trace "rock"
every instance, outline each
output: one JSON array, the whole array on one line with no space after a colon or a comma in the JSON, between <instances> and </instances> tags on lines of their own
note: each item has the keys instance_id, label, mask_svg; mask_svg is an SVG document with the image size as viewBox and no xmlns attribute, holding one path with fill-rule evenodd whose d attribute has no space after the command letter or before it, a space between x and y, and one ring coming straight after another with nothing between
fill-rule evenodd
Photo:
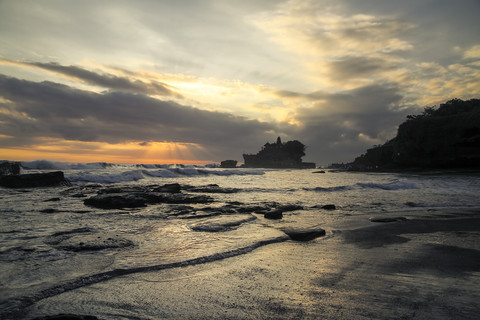
<instances>
[{"instance_id":1,"label":"rock","mask_svg":"<svg viewBox=\"0 0 480 320\"><path fill-rule=\"evenodd\" d=\"M190 192L211 193L235 193L239 191L239 189L231 188L223 188L216 184L208 184L210 185L202 186L184 186L185 190Z\"/></svg>"},{"instance_id":2,"label":"rock","mask_svg":"<svg viewBox=\"0 0 480 320\"><path fill-rule=\"evenodd\" d=\"M336 206L333 204L326 204L328 205L324 205L320 207L321 209L328 210L336 210Z\"/></svg>"},{"instance_id":3,"label":"rock","mask_svg":"<svg viewBox=\"0 0 480 320\"><path fill-rule=\"evenodd\" d=\"M212 232L221 232L230 230L243 224L257 219L255 216L248 214L244 214L240 215L233 215L221 216L204 219L200 222L192 223L188 226L195 231Z\"/></svg>"},{"instance_id":4,"label":"rock","mask_svg":"<svg viewBox=\"0 0 480 320\"><path fill-rule=\"evenodd\" d=\"M20 174L21 168L20 164L15 162L1 162L0 165L0 176L9 175L16 175Z\"/></svg>"},{"instance_id":5,"label":"rock","mask_svg":"<svg viewBox=\"0 0 480 320\"><path fill-rule=\"evenodd\" d=\"M408 220L404 217L398 216L400 217L372 217L368 219L372 222L384 222L382 223L389 222L403 221Z\"/></svg>"},{"instance_id":6,"label":"rock","mask_svg":"<svg viewBox=\"0 0 480 320\"><path fill-rule=\"evenodd\" d=\"M292 240L299 241L309 241L321 236L324 236L326 233L324 229L317 227L313 228L290 228L282 229L282 231L286 233Z\"/></svg>"},{"instance_id":7,"label":"rock","mask_svg":"<svg viewBox=\"0 0 480 320\"><path fill-rule=\"evenodd\" d=\"M283 211L278 209L276 210L269 211L265 213L264 212L264 217L268 219L281 219L283 216Z\"/></svg>"},{"instance_id":8,"label":"rock","mask_svg":"<svg viewBox=\"0 0 480 320\"><path fill-rule=\"evenodd\" d=\"M128 195L130 194L122 195L106 195L102 194L100 195L94 196L84 200L85 205L103 209L112 209L129 208L146 207L146 201L145 197L135 195Z\"/></svg>"},{"instance_id":9,"label":"rock","mask_svg":"<svg viewBox=\"0 0 480 320\"><path fill-rule=\"evenodd\" d=\"M110 209L131 208L144 207L148 204L157 204L161 203L178 204L207 203L213 202L212 198L204 195L192 196L181 194L171 194L147 192L142 193L124 194L117 194L113 195L109 194L100 194L84 200L84 204L88 206L104 209Z\"/></svg>"},{"instance_id":10,"label":"rock","mask_svg":"<svg viewBox=\"0 0 480 320\"><path fill-rule=\"evenodd\" d=\"M172 183L174 184L166 184L162 186L157 187L152 190L153 192L174 193L179 193L181 192L181 188L180 184L176 183Z\"/></svg>"},{"instance_id":11,"label":"rock","mask_svg":"<svg viewBox=\"0 0 480 320\"><path fill-rule=\"evenodd\" d=\"M299 205L289 204L285 205L282 205L276 208L278 209L284 211L282 212L290 211L303 210L303 207Z\"/></svg>"},{"instance_id":12,"label":"rock","mask_svg":"<svg viewBox=\"0 0 480 320\"><path fill-rule=\"evenodd\" d=\"M191 196L183 194L174 194L170 195L149 195L149 204L161 203L178 204L192 204L196 203L199 204L210 203L214 201L210 196L203 195L195 196Z\"/></svg>"},{"instance_id":13,"label":"rock","mask_svg":"<svg viewBox=\"0 0 480 320\"><path fill-rule=\"evenodd\" d=\"M32 319L35 320L100 320L97 317L88 315L83 315L65 314L57 314L59 315L45 316L39 317Z\"/></svg>"},{"instance_id":14,"label":"rock","mask_svg":"<svg viewBox=\"0 0 480 320\"><path fill-rule=\"evenodd\" d=\"M223 168L236 168L237 165L237 161L235 160L225 160L221 162L220 167Z\"/></svg>"},{"instance_id":15,"label":"rock","mask_svg":"<svg viewBox=\"0 0 480 320\"><path fill-rule=\"evenodd\" d=\"M58 210L51 208L46 208L48 209L43 209L39 211L42 213L53 213L58 212Z\"/></svg>"},{"instance_id":16,"label":"rock","mask_svg":"<svg viewBox=\"0 0 480 320\"><path fill-rule=\"evenodd\" d=\"M325 171L323 170L319 170L321 171L315 171L311 173L325 173Z\"/></svg>"},{"instance_id":17,"label":"rock","mask_svg":"<svg viewBox=\"0 0 480 320\"><path fill-rule=\"evenodd\" d=\"M116 249L134 246L134 243L130 240L122 238L115 237L99 236L84 236L78 235L67 239L61 242L56 248L67 251L79 252L84 251L96 251L108 249Z\"/></svg>"},{"instance_id":18,"label":"rock","mask_svg":"<svg viewBox=\"0 0 480 320\"><path fill-rule=\"evenodd\" d=\"M56 202L62 200L58 197L53 197L55 198L51 198L49 199L43 201L45 202Z\"/></svg>"},{"instance_id":19,"label":"rock","mask_svg":"<svg viewBox=\"0 0 480 320\"><path fill-rule=\"evenodd\" d=\"M63 186L67 186L71 185L69 181L65 179L64 175L62 171L53 171L55 172L41 173L30 174L10 175L0 176L0 186L11 188L23 188L46 187Z\"/></svg>"}]
</instances>

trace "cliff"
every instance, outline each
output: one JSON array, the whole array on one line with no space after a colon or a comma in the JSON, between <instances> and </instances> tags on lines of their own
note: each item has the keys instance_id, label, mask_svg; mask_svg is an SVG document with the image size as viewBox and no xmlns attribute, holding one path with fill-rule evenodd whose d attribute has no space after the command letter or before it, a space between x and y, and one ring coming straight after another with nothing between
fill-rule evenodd
<instances>
[{"instance_id":1,"label":"cliff","mask_svg":"<svg viewBox=\"0 0 480 320\"><path fill-rule=\"evenodd\" d=\"M303 162L302 158L305 154L306 146L297 140L289 141L283 144L279 136L276 143L269 143L267 142L257 154L243 154L245 167L268 168L315 168L315 163Z\"/></svg>"},{"instance_id":2,"label":"cliff","mask_svg":"<svg viewBox=\"0 0 480 320\"><path fill-rule=\"evenodd\" d=\"M406 168L437 169L448 168L480 168L480 99L473 99L466 101L458 99L453 99L437 107L428 107L419 115L408 115L406 121L399 126L397 136L383 145L374 147L367 150L366 154L360 156L346 166L355 170Z\"/></svg>"}]
</instances>

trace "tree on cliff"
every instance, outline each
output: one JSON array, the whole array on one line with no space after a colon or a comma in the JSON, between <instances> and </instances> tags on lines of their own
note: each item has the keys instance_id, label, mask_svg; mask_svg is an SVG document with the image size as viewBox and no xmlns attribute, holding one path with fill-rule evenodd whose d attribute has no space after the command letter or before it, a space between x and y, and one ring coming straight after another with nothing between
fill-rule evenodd
<instances>
[{"instance_id":1,"label":"tree on cliff","mask_svg":"<svg viewBox=\"0 0 480 320\"><path fill-rule=\"evenodd\" d=\"M480 99L474 99L465 101L454 99L442 104L437 108L428 106L420 116L407 116L407 120L399 126L397 136L394 141L394 148L395 162L403 166L437 167L460 166L474 165L474 159L477 159L480 151L479 136L474 134L480 130Z\"/></svg>"},{"instance_id":2,"label":"tree on cliff","mask_svg":"<svg viewBox=\"0 0 480 320\"><path fill-rule=\"evenodd\" d=\"M349 165L357 169L375 168L409 167L432 168L461 167L480 167L480 99L473 99L466 101L458 99L453 99L442 104L438 107L427 107L420 115L408 115L406 121L399 125L397 136L386 144L369 149L367 153L357 158Z\"/></svg>"}]
</instances>

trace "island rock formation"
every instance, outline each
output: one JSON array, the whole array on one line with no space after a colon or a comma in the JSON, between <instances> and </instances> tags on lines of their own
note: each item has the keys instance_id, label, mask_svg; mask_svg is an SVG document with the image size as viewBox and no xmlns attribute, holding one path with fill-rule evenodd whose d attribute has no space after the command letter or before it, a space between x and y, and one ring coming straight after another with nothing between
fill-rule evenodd
<instances>
[{"instance_id":1,"label":"island rock formation","mask_svg":"<svg viewBox=\"0 0 480 320\"><path fill-rule=\"evenodd\" d=\"M288 168L311 169L316 167L315 163L302 161L302 157L305 156L305 152L306 146L298 140L289 141L283 144L280 137L278 137L276 143L269 143L267 142L257 154L243 154L245 167L262 168Z\"/></svg>"}]
</instances>

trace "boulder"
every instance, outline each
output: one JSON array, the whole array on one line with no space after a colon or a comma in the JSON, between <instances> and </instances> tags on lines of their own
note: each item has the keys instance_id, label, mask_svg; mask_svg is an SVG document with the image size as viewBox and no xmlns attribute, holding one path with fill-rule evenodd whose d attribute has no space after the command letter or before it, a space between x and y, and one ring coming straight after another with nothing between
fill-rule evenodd
<instances>
[{"instance_id":1,"label":"boulder","mask_svg":"<svg viewBox=\"0 0 480 320\"><path fill-rule=\"evenodd\" d=\"M130 208L145 207L147 202L145 198L141 196L128 194L124 195L106 195L102 194L100 195L94 196L84 200L84 204L88 206L104 209L111 209Z\"/></svg>"},{"instance_id":2,"label":"boulder","mask_svg":"<svg viewBox=\"0 0 480 320\"><path fill-rule=\"evenodd\" d=\"M320 207L321 209L328 210L336 210L336 206L333 204L326 204L328 205L324 205Z\"/></svg>"},{"instance_id":3,"label":"boulder","mask_svg":"<svg viewBox=\"0 0 480 320\"><path fill-rule=\"evenodd\" d=\"M20 174L21 168L20 164L15 162L1 162L0 165L0 176L7 175L16 175Z\"/></svg>"},{"instance_id":4,"label":"boulder","mask_svg":"<svg viewBox=\"0 0 480 320\"><path fill-rule=\"evenodd\" d=\"M157 187L152 190L153 192L170 193L179 193L181 192L181 188L180 184L176 183L171 183L173 184L166 184L162 186Z\"/></svg>"},{"instance_id":5,"label":"boulder","mask_svg":"<svg viewBox=\"0 0 480 320\"><path fill-rule=\"evenodd\" d=\"M64 175L62 171L53 171L55 172L41 173L28 174L12 175L8 175L0 176L0 186L10 188L25 188L44 187L67 186L71 185L69 181L65 179Z\"/></svg>"},{"instance_id":6,"label":"boulder","mask_svg":"<svg viewBox=\"0 0 480 320\"><path fill-rule=\"evenodd\" d=\"M203 195L195 196L191 196L179 193L180 194L171 194L147 192L137 192L139 193L125 194L101 194L85 199L84 204L88 206L104 209L110 209L131 208L144 207L148 204L157 204L161 203L178 204L207 203L214 202L211 197Z\"/></svg>"},{"instance_id":7,"label":"boulder","mask_svg":"<svg viewBox=\"0 0 480 320\"><path fill-rule=\"evenodd\" d=\"M237 161L235 160L224 160L223 162L222 160L220 167L223 168L236 168L237 164Z\"/></svg>"},{"instance_id":8,"label":"boulder","mask_svg":"<svg viewBox=\"0 0 480 320\"><path fill-rule=\"evenodd\" d=\"M290 211L303 210L303 207L299 205L291 204L285 204L287 205L282 205L277 208L278 209L284 211L282 212Z\"/></svg>"},{"instance_id":9,"label":"boulder","mask_svg":"<svg viewBox=\"0 0 480 320\"><path fill-rule=\"evenodd\" d=\"M276 210L269 211L265 213L264 212L264 217L268 219L281 219L283 216L283 211L278 209Z\"/></svg>"},{"instance_id":10,"label":"boulder","mask_svg":"<svg viewBox=\"0 0 480 320\"><path fill-rule=\"evenodd\" d=\"M317 227L313 227L315 228L288 228L281 230L284 232L293 240L298 241L309 241L321 236L324 236L326 233L324 229Z\"/></svg>"}]
</instances>

